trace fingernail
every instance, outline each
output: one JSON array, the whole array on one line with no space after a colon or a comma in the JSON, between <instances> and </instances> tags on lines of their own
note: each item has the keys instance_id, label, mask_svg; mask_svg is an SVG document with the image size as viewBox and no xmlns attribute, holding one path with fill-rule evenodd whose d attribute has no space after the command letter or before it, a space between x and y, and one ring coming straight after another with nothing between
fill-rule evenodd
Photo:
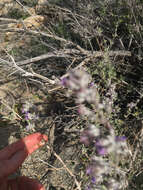
<instances>
[{"instance_id":1,"label":"fingernail","mask_svg":"<svg viewBox=\"0 0 143 190\"><path fill-rule=\"evenodd\" d=\"M43 134L43 139L46 141L48 141L48 137L47 136Z\"/></svg>"},{"instance_id":2,"label":"fingernail","mask_svg":"<svg viewBox=\"0 0 143 190\"><path fill-rule=\"evenodd\" d=\"M40 146L46 145L45 144L46 142L42 139L38 144Z\"/></svg>"}]
</instances>

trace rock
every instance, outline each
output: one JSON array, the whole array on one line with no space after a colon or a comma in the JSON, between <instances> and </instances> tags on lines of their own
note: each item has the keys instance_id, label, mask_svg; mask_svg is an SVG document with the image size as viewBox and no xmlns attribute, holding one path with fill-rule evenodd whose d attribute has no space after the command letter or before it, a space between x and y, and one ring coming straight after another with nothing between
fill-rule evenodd
<instances>
[{"instance_id":1,"label":"rock","mask_svg":"<svg viewBox=\"0 0 143 190\"><path fill-rule=\"evenodd\" d=\"M33 15L35 16L31 16L27 18L20 22L16 23L8 24L8 28L11 29L33 29L37 30L36 29L41 27L44 23L45 21L45 17L40 15ZM5 41L9 41L12 40L13 36L14 36L15 32L6 32L5 37Z\"/></svg>"},{"instance_id":2,"label":"rock","mask_svg":"<svg viewBox=\"0 0 143 190\"><path fill-rule=\"evenodd\" d=\"M37 28L38 27L39 28L43 23L44 25L45 17L40 15L34 15L36 16L31 16L25 19L23 23L25 27L30 28ZM22 27L22 25L20 26L19 24L19 27Z\"/></svg>"},{"instance_id":3,"label":"rock","mask_svg":"<svg viewBox=\"0 0 143 190\"><path fill-rule=\"evenodd\" d=\"M10 29L15 28L23 28L34 29L38 27L38 28L44 23L45 17L40 15L36 15L28 17L22 21L21 21L17 23L8 24L8 28Z\"/></svg>"}]
</instances>

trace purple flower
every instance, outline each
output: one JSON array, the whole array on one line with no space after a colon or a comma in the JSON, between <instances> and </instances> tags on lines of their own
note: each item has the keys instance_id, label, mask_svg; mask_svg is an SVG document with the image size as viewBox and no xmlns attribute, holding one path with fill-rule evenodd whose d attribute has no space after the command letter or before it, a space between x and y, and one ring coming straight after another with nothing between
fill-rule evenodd
<instances>
[{"instance_id":1,"label":"purple flower","mask_svg":"<svg viewBox=\"0 0 143 190\"><path fill-rule=\"evenodd\" d=\"M22 113L24 114L25 113L25 109L23 107L22 109Z\"/></svg>"},{"instance_id":2,"label":"purple flower","mask_svg":"<svg viewBox=\"0 0 143 190\"><path fill-rule=\"evenodd\" d=\"M26 127L27 130L31 130L34 129L35 125L34 123L28 123L28 125Z\"/></svg>"},{"instance_id":3,"label":"purple flower","mask_svg":"<svg viewBox=\"0 0 143 190\"><path fill-rule=\"evenodd\" d=\"M124 136L116 136L115 139L116 142L123 141L127 140L126 139L126 137Z\"/></svg>"},{"instance_id":4,"label":"purple flower","mask_svg":"<svg viewBox=\"0 0 143 190\"><path fill-rule=\"evenodd\" d=\"M104 147L100 146L102 147L98 147L97 150L98 154L100 155L104 155L108 152L107 151Z\"/></svg>"},{"instance_id":5,"label":"purple flower","mask_svg":"<svg viewBox=\"0 0 143 190\"><path fill-rule=\"evenodd\" d=\"M26 130L30 130L31 128L29 124L26 126Z\"/></svg>"},{"instance_id":6,"label":"purple flower","mask_svg":"<svg viewBox=\"0 0 143 190\"><path fill-rule=\"evenodd\" d=\"M94 86L94 82L92 82L89 84L89 88L93 86Z\"/></svg>"},{"instance_id":7,"label":"purple flower","mask_svg":"<svg viewBox=\"0 0 143 190\"><path fill-rule=\"evenodd\" d=\"M97 165L95 164L91 164L86 170L86 175L89 175L92 179L93 175L94 177L96 173L96 169Z\"/></svg>"},{"instance_id":8,"label":"purple flower","mask_svg":"<svg viewBox=\"0 0 143 190\"><path fill-rule=\"evenodd\" d=\"M91 131L87 130L89 129L85 130L81 133L80 139L81 140L79 141L87 146L91 143L93 142L94 138L93 134L89 132Z\"/></svg>"},{"instance_id":9,"label":"purple flower","mask_svg":"<svg viewBox=\"0 0 143 190\"><path fill-rule=\"evenodd\" d=\"M66 86L67 84L67 78L65 77L61 79L61 85Z\"/></svg>"},{"instance_id":10,"label":"purple flower","mask_svg":"<svg viewBox=\"0 0 143 190\"><path fill-rule=\"evenodd\" d=\"M92 171L92 168L90 166L88 169L87 167L86 173L87 175L91 175Z\"/></svg>"},{"instance_id":11,"label":"purple flower","mask_svg":"<svg viewBox=\"0 0 143 190\"><path fill-rule=\"evenodd\" d=\"M29 112L25 112L25 119L28 120L29 120Z\"/></svg>"},{"instance_id":12,"label":"purple flower","mask_svg":"<svg viewBox=\"0 0 143 190\"><path fill-rule=\"evenodd\" d=\"M96 182L96 178L93 176L92 175L91 181L94 185Z\"/></svg>"},{"instance_id":13,"label":"purple flower","mask_svg":"<svg viewBox=\"0 0 143 190\"><path fill-rule=\"evenodd\" d=\"M84 135L83 134L80 138L80 142L86 145L89 145L90 144L88 136Z\"/></svg>"},{"instance_id":14,"label":"purple flower","mask_svg":"<svg viewBox=\"0 0 143 190\"><path fill-rule=\"evenodd\" d=\"M92 187L88 186L87 185L86 190L91 190L91 188Z\"/></svg>"},{"instance_id":15,"label":"purple flower","mask_svg":"<svg viewBox=\"0 0 143 190\"><path fill-rule=\"evenodd\" d=\"M98 154L102 156L103 155L107 154L107 151L105 147L104 148L98 140L95 144L96 148Z\"/></svg>"}]
</instances>

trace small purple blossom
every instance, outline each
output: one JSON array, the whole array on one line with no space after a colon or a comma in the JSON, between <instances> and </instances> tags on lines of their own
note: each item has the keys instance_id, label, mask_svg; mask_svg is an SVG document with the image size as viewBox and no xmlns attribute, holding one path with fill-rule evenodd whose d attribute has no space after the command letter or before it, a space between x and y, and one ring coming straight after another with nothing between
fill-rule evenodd
<instances>
[{"instance_id":1,"label":"small purple blossom","mask_svg":"<svg viewBox=\"0 0 143 190\"><path fill-rule=\"evenodd\" d=\"M88 136L84 135L81 135L80 140L80 142L86 145L89 145L90 144Z\"/></svg>"},{"instance_id":2,"label":"small purple blossom","mask_svg":"<svg viewBox=\"0 0 143 190\"><path fill-rule=\"evenodd\" d=\"M67 79L68 81L67 77L65 77L61 79L61 84L62 86L66 86L67 84Z\"/></svg>"},{"instance_id":3,"label":"small purple blossom","mask_svg":"<svg viewBox=\"0 0 143 190\"><path fill-rule=\"evenodd\" d=\"M107 152L107 151L104 147L100 146L98 146L97 149L98 154L101 155L101 156L106 154Z\"/></svg>"},{"instance_id":4,"label":"small purple blossom","mask_svg":"<svg viewBox=\"0 0 143 190\"><path fill-rule=\"evenodd\" d=\"M33 130L35 126L35 124L34 123L30 123L30 121L26 127L27 130Z\"/></svg>"},{"instance_id":5,"label":"small purple blossom","mask_svg":"<svg viewBox=\"0 0 143 190\"><path fill-rule=\"evenodd\" d=\"M86 188L86 190L91 190L91 187L88 185Z\"/></svg>"},{"instance_id":6,"label":"small purple blossom","mask_svg":"<svg viewBox=\"0 0 143 190\"><path fill-rule=\"evenodd\" d=\"M105 147L101 145L103 144L100 143L100 141L98 141L95 143L96 149L98 154L102 156L103 155L107 154L107 151Z\"/></svg>"},{"instance_id":7,"label":"small purple blossom","mask_svg":"<svg viewBox=\"0 0 143 190\"><path fill-rule=\"evenodd\" d=\"M27 125L26 128L28 131L31 129L30 125Z\"/></svg>"},{"instance_id":8,"label":"small purple blossom","mask_svg":"<svg viewBox=\"0 0 143 190\"><path fill-rule=\"evenodd\" d=\"M25 113L25 109L23 107L22 109L22 113L24 114Z\"/></svg>"},{"instance_id":9,"label":"small purple blossom","mask_svg":"<svg viewBox=\"0 0 143 190\"><path fill-rule=\"evenodd\" d=\"M96 132L93 131L92 126L93 125L89 126L89 128L84 130L81 134L80 138L80 142L86 145L87 146L91 143L95 142L94 141L95 136L97 135L98 137L99 131L98 133L98 128Z\"/></svg>"},{"instance_id":10,"label":"small purple blossom","mask_svg":"<svg viewBox=\"0 0 143 190\"><path fill-rule=\"evenodd\" d=\"M91 182L91 183L95 184L96 182L96 178L93 176L92 175Z\"/></svg>"},{"instance_id":11,"label":"small purple blossom","mask_svg":"<svg viewBox=\"0 0 143 190\"><path fill-rule=\"evenodd\" d=\"M29 112L25 112L25 119L28 120L29 120Z\"/></svg>"},{"instance_id":12,"label":"small purple blossom","mask_svg":"<svg viewBox=\"0 0 143 190\"><path fill-rule=\"evenodd\" d=\"M89 83L88 87L90 88L90 87L94 86L94 82L90 82L92 83Z\"/></svg>"},{"instance_id":13,"label":"small purple blossom","mask_svg":"<svg viewBox=\"0 0 143 190\"><path fill-rule=\"evenodd\" d=\"M126 139L126 137L124 136L116 136L115 139L116 142L123 141L127 140Z\"/></svg>"},{"instance_id":14,"label":"small purple blossom","mask_svg":"<svg viewBox=\"0 0 143 190\"><path fill-rule=\"evenodd\" d=\"M39 118L36 111L37 111L36 108L36 106L35 106L31 103L27 101L24 105L23 103L22 110L20 111L22 111L25 121L26 119L27 124L26 129L29 130L34 129L35 125L35 121L39 119Z\"/></svg>"},{"instance_id":15,"label":"small purple blossom","mask_svg":"<svg viewBox=\"0 0 143 190\"><path fill-rule=\"evenodd\" d=\"M87 175L91 175L92 169L90 166L88 169L87 167L86 173Z\"/></svg>"},{"instance_id":16,"label":"small purple blossom","mask_svg":"<svg viewBox=\"0 0 143 190\"><path fill-rule=\"evenodd\" d=\"M92 115L92 111L91 111L86 107L82 104L80 104L78 109L78 113L81 115L85 115L89 116Z\"/></svg>"}]
</instances>

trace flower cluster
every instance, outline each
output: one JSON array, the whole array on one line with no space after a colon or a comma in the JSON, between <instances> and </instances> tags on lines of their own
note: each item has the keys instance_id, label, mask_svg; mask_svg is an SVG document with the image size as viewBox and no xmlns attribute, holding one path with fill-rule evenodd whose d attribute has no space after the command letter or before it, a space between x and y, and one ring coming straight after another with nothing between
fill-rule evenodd
<instances>
[{"instance_id":1,"label":"flower cluster","mask_svg":"<svg viewBox=\"0 0 143 190\"><path fill-rule=\"evenodd\" d=\"M95 153L95 157L91 158L91 162L88 168L86 173L90 178L90 183L87 187L88 190L95 189L105 189L116 190L121 189L124 184L125 180L125 173L120 170L118 166L119 159L118 158L122 155L126 156L129 152L126 142L126 138L124 136L122 137L116 136L114 130L109 121L108 117L109 113L111 113L114 100L116 95L115 90L115 85L111 85L108 92L106 97L101 101L100 95L99 95L97 86L93 83L91 78L89 74L82 70L76 70L70 72L67 78L62 79L62 84L69 89L70 93L75 96L79 109L78 110L79 114L83 117L87 117L89 125L83 131L79 140L87 146L92 145ZM110 156L113 159L109 159Z\"/></svg>"},{"instance_id":2,"label":"flower cluster","mask_svg":"<svg viewBox=\"0 0 143 190\"><path fill-rule=\"evenodd\" d=\"M36 112L36 108L32 103L27 101L24 105L23 103L22 110L22 112L24 116L25 121L26 119L27 124L26 129L29 130L34 130L35 126L35 121L39 119L38 114Z\"/></svg>"}]
</instances>

